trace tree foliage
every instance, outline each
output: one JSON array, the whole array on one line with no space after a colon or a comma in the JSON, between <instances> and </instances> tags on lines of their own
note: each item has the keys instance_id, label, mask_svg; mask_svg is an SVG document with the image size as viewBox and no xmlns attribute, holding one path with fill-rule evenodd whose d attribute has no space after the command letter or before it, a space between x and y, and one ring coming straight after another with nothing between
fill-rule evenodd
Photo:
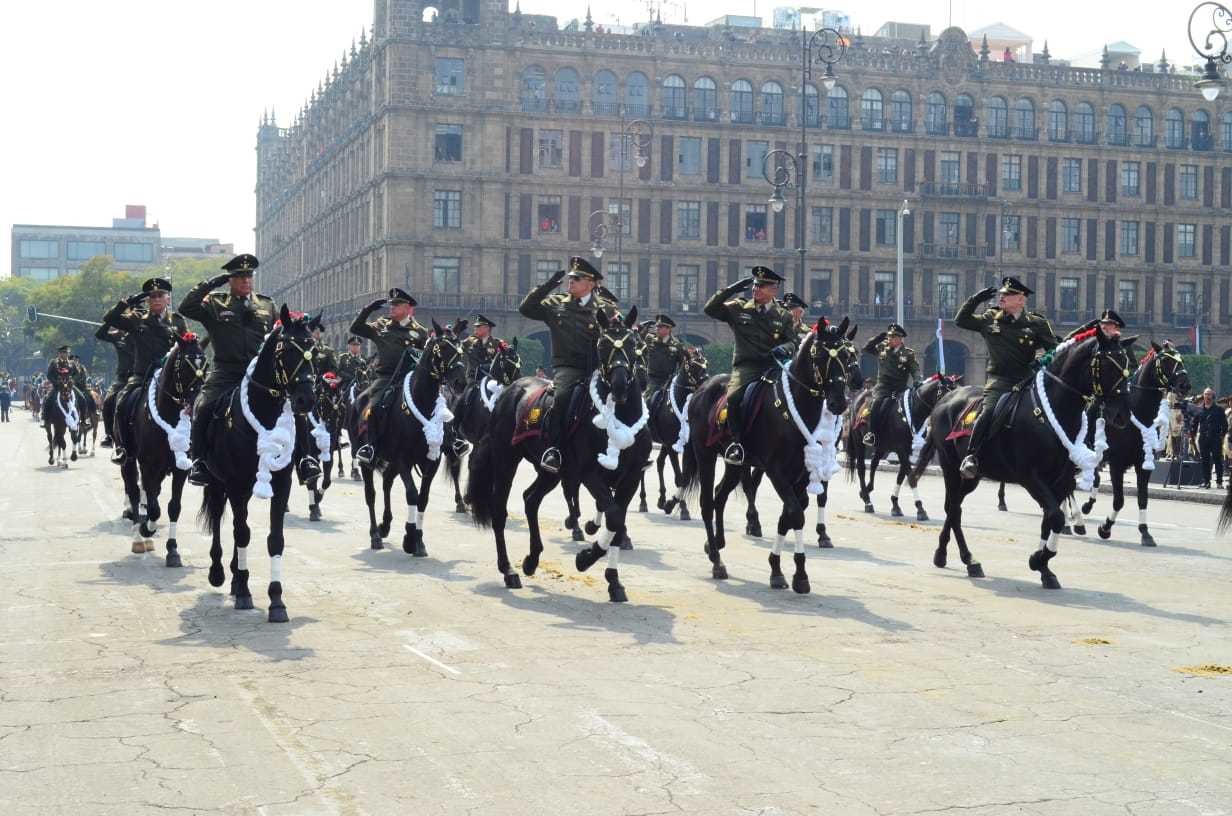
<instances>
[{"instance_id":1,"label":"tree foliage","mask_svg":"<svg viewBox=\"0 0 1232 816\"><path fill-rule=\"evenodd\" d=\"M729 344L709 343L702 348L708 363L708 374L713 375L731 372L733 350L733 346Z\"/></svg>"}]
</instances>

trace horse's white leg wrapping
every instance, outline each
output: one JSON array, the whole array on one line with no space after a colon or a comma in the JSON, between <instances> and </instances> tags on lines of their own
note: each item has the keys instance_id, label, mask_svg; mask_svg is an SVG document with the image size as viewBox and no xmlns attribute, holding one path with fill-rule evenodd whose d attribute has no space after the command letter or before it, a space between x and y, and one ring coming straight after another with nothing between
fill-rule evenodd
<instances>
[{"instance_id":1,"label":"horse's white leg wrapping","mask_svg":"<svg viewBox=\"0 0 1232 816\"><path fill-rule=\"evenodd\" d=\"M784 547L786 542L785 535L781 534L777 534L772 548L772 553L777 556L781 554L781 552Z\"/></svg>"}]
</instances>

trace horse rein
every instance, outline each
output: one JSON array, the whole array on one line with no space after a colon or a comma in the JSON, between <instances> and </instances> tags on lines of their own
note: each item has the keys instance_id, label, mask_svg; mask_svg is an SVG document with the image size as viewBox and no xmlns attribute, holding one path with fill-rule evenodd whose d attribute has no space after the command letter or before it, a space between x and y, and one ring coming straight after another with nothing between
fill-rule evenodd
<instances>
[{"instance_id":1,"label":"horse rein","mask_svg":"<svg viewBox=\"0 0 1232 816\"><path fill-rule=\"evenodd\" d=\"M264 390L273 398L278 398L288 391L291 383L316 382L316 377L313 348L314 342L311 338L307 340L307 345L301 345L293 339L282 336L281 329L273 353L274 379L275 385L282 388L271 387L258 382L254 377L250 377L250 383ZM283 351L285 345L298 352L296 366L288 373L286 369L285 355ZM300 372L306 364L310 370L301 376Z\"/></svg>"}]
</instances>

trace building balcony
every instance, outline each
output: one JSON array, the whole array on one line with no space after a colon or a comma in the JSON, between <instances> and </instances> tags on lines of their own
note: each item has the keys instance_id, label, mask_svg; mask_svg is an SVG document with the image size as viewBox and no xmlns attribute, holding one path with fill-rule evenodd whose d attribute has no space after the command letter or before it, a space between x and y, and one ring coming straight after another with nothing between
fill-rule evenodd
<instances>
[{"instance_id":1,"label":"building balcony","mask_svg":"<svg viewBox=\"0 0 1232 816\"><path fill-rule=\"evenodd\" d=\"M692 120L696 122L720 122L721 112L717 107L704 106L702 107L695 107L690 110Z\"/></svg>"},{"instance_id":2,"label":"building balcony","mask_svg":"<svg viewBox=\"0 0 1232 816\"><path fill-rule=\"evenodd\" d=\"M948 136L950 132L949 122L938 122L925 120L924 126L925 134L932 136Z\"/></svg>"},{"instance_id":3,"label":"building balcony","mask_svg":"<svg viewBox=\"0 0 1232 816\"><path fill-rule=\"evenodd\" d=\"M847 130L851 130L851 120L849 116L841 116L831 114L826 117L825 123L825 127L829 129Z\"/></svg>"},{"instance_id":4,"label":"building balcony","mask_svg":"<svg viewBox=\"0 0 1232 816\"><path fill-rule=\"evenodd\" d=\"M1092 145L1097 143L1098 139L1098 133L1093 129L1075 129L1070 131L1070 141L1077 144L1083 144Z\"/></svg>"},{"instance_id":5,"label":"building balcony","mask_svg":"<svg viewBox=\"0 0 1232 816\"><path fill-rule=\"evenodd\" d=\"M892 133L910 134L914 132L914 123L910 120L899 120L891 119L887 121L887 129Z\"/></svg>"},{"instance_id":6,"label":"building balcony","mask_svg":"<svg viewBox=\"0 0 1232 816\"><path fill-rule=\"evenodd\" d=\"M1019 141L1030 141L1034 142L1039 140L1039 128L1034 128L1011 127L1010 132L1010 138Z\"/></svg>"},{"instance_id":7,"label":"building balcony","mask_svg":"<svg viewBox=\"0 0 1232 816\"><path fill-rule=\"evenodd\" d=\"M879 132L886 130L886 124L885 120L879 117L868 115L861 115L861 130L868 131Z\"/></svg>"},{"instance_id":8,"label":"building balcony","mask_svg":"<svg viewBox=\"0 0 1232 816\"><path fill-rule=\"evenodd\" d=\"M1107 134L1106 143L1111 146L1129 146L1130 142L1128 134L1121 132L1112 132Z\"/></svg>"},{"instance_id":9,"label":"building balcony","mask_svg":"<svg viewBox=\"0 0 1232 816\"><path fill-rule=\"evenodd\" d=\"M786 125L786 116L784 111L759 111L756 116L757 124L769 127L782 127Z\"/></svg>"},{"instance_id":10,"label":"building balcony","mask_svg":"<svg viewBox=\"0 0 1232 816\"><path fill-rule=\"evenodd\" d=\"M660 118L671 120L686 120L690 117L687 105L680 103L674 104L667 104L660 107L659 114Z\"/></svg>"},{"instance_id":11,"label":"building balcony","mask_svg":"<svg viewBox=\"0 0 1232 816\"><path fill-rule=\"evenodd\" d=\"M609 117L619 117L621 107L619 103L609 102L591 102L591 108L592 114L596 116Z\"/></svg>"},{"instance_id":12,"label":"building balcony","mask_svg":"<svg viewBox=\"0 0 1232 816\"><path fill-rule=\"evenodd\" d=\"M958 137L969 138L973 138L978 137L978 121L973 120L956 120L954 123L954 135Z\"/></svg>"},{"instance_id":13,"label":"building balcony","mask_svg":"<svg viewBox=\"0 0 1232 816\"><path fill-rule=\"evenodd\" d=\"M1191 143L1193 151L1211 151L1214 146L1214 139L1209 135L1194 136Z\"/></svg>"},{"instance_id":14,"label":"building balcony","mask_svg":"<svg viewBox=\"0 0 1232 816\"><path fill-rule=\"evenodd\" d=\"M928 181L921 184L919 188L921 197L958 198L981 199L988 197L988 189L987 185L975 183L945 182Z\"/></svg>"},{"instance_id":15,"label":"building balcony","mask_svg":"<svg viewBox=\"0 0 1232 816\"><path fill-rule=\"evenodd\" d=\"M746 110L742 109L735 109L730 112L730 119L732 123L739 124L753 124L755 120L754 112L750 109Z\"/></svg>"},{"instance_id":16,"label":"building balcony","mask_svg":"<svg viewBox=\"0 0 1232 816\"><path fill-rule=\"evenodd\" d=\"M1157 137L1153 135L1149 136L1138 135L1132 138L1132 146L1141 148L1154 149L1157 145Z\"/></svg>"},{"instance_id":17,"label":"building balcony","mask_svg":"<svg viewBox=\"0 0 1232 816\"><path fill-rule=\"evenodd\" d=\"M1048 134L1048 140L1053 143L1071 143L1071 138L1070 133L1067 131L1050 130Z\"/></svg>"},{"instance_id":18,"label":"building balcony","mask_svg":"<svg viewBox=\"0 0 1232 816\"><path fill-rule=\"evenodd\" d=\"M1188 138L1180 137L1166 139L1165 144L1165 148L1171 150L1183 150L1188 148L1189 144Z\"/></svg>"},{"instance_id":19,"label":"building balcony","mask_svg":"<svg viewBox=\"0 0 1232 816\"><path fill-rule=\"evenodd\" d=\"M993 256L993 248L989 245L940 244L936 243L920 243L917 255L921 258L971 262L979 263Z\"/></svg>"}]
</instances>

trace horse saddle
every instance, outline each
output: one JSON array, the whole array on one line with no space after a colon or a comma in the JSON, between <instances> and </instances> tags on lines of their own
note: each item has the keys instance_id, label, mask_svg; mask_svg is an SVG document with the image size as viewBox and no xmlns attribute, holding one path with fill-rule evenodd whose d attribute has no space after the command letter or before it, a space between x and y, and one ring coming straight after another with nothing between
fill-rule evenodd
<instances>
[{"instance_id":1,"label":"horse saddle","mask_svg":"<svg viewBox=\"0 0 1232 816\"><path fill-rule=\"evenodd\" d=\"M1001 431L1013 428L1016 409L1024 395L1024 391L1016 389L1001 395L992 409L992 414L985 441L991 439ZM961 413L959 421L948 436L946 440L952 440L971 435L984 403L983 394L970 400Z\"/></svg>"},{"instance_id":2,"label":"horse saddle","mask_svg":"<svg viewBox=\"0 0 1232 816\"><path fill-rule=\"evenodd\" d=\"M745 434L752 427L764 404L766 395L772 392L773 384L763 379L758 379L744 388L741 398L739 414L741 421L741 435ZM707 448L730 438L727 422L728 414L728 396L725 392L719 398L709 413Z\"/></svg>"},{"instance_id":3,"label":"horse saddle","mask_svg":"<svg viewBox=\"0 0 1232 816\"><path fill-rule=\"evenodd\" d=\"M526 439L541 435L552 411L556 410L556 396L554 387L549 384L530 391L527 397L519 402L512 441L515 445ZM567 413L565 424L567 434L575 433L580 422L579 411L582 396L587 392L584 385L572 387L566 408Z\"/></svg>"},{"instance_id":4,"label":"horse saddle","mask_svg":"<svg viewBox=\"0 0 1232 816\"><path fill-rule=\"evenodd\" d=\"M648 409L651 416L656 415L662 406L669 391L669 387L664 386L657 389L653 392L649 401Z\"/></svg>"}]
</instances>

